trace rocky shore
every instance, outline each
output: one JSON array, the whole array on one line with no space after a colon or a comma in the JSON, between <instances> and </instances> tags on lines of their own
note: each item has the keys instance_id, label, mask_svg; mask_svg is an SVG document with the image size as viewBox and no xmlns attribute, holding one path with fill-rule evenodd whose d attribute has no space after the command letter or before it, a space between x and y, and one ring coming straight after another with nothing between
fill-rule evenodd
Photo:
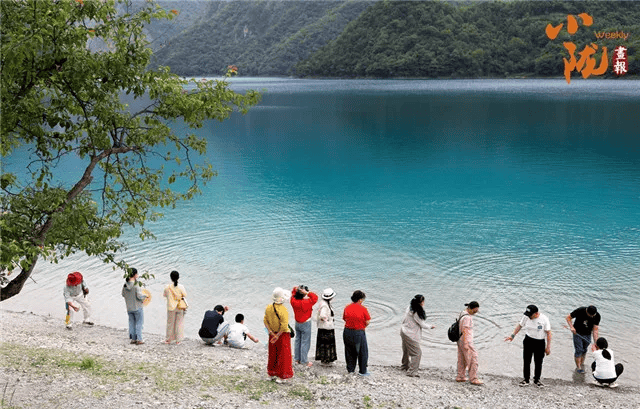
<instances>
[{"instance_id":1,"label":"rocky shore","mask_svg":"<svg viewBox=\"0 0 640 409\"><path fill-rule=\"evenodd\" d=\"M572 381L545 379L546 388L518 387L519 378L484 375L485 386L455 383L453 371L425 367L425 357L419 378L409 378L396 366L371 366L372 377L364 378L347 374L342 359L330 368L315 364L312 368L295 367L295 376L283 385L270 381L266 374L267 350L263 343L253 344L251 349L237 350L222 346L209 347L194 339L187 339L179 345L164 345L160 335L148 334L144 345L130 345L126 331L100 326L77 326L68 331L59 319L25 313L1 311L1 340L0 383L2 408L267 408L275 407L340 408L640 408L640 386L621 385L615 389L597 387L590 383L589 376Z\"/></svg>"}]
</instances>

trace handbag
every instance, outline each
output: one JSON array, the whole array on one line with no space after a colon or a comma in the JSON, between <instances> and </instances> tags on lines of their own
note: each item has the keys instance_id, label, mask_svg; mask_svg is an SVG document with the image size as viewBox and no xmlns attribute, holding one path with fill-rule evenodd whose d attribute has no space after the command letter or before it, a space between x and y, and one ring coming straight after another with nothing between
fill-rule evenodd
<instances>
[{"instance_id":1,"label":"handbag","mask_svg":"<svg viewBox=\"0 0 640 409\"><path fill-rule=\"evenodd\" d=\"M293 338L295 337L295 332L293 328L288 324L289 334L290 332L290 337ZM273 303L273 308L276 315L278 319L279 320L280 320L279 313L278 315L277 310L275 306L275 303Z\"/></svg>"},{"instance_id":2,"label":"handbag","mask_svg":"<svg viewBox=\"0 0 640 409\"><path fill-rule=\"evenodd\" d=\"M176 309L185 310L185 313L189 306L187 302L185 297L183 295L179 300L175 293L171 288L169 285L169 288L172 294L174 299L178 299L178 303L177 304Z\"/></svg>"}]
</instances>

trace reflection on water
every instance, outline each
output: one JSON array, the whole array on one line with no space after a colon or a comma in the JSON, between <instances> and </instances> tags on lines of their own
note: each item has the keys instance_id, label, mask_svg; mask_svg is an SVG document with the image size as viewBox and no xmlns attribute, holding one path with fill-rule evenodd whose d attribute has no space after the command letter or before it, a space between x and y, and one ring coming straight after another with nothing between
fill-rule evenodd
<instances>
[{"instance_id":1,"label":"reflection on water","mask_svg":"<svg viewBox=\"0 0 640 409\"><path fill-rule=\"evenodd\" d=\"M268 88L260 108L221 124L211 122L198 132L209 140L209 157L220 175L206 187L203 196L181 206L150 226L159 240L139 243L134 232L128 233L126 254L132 265L157 275L148 285L155 298L145 313L145 331L163 333L165 314L161 294L170 270L180 270L191 307L186 319L186 334L196 338L203 311L219 303L231 305L230 318L239 311L246 315L249 328L261 329L263 312L274 286L292 287L302 283L317 291L330 286L339 294L334 303L340 312L355 289L365 290L373 322L368 330L372 364L399 364L400 355L399 324L410 299L417 293L425 294L427 315L437 328L423 333L424 365L455 367L455 345L446 338L446 330L466 302L478 300L482 308L474 323L481 370L519 376L521 368L520 338L510 345L503 342L531 302L550 318L554 335L552 354L545 359L544 376L570 379L573 366L571 339L563 318L576 307L594 303L603 315L600 331L629 370L623 377L627 381L639 376L640 358L630 335L640 333L634 311L640 287L640 137L636 128L640 110L640 88L636 81L586 81L568 85L563 81L319 81L234 79L235 87ZM128 323L120 293L122 274L89 258L75 257L58 265L39 264L33 279L18 298L1 304L5 308L63 316L61 291L67 272L82 270L90 287L98 323L125 328Z\"/></svg>"}]
</instances>

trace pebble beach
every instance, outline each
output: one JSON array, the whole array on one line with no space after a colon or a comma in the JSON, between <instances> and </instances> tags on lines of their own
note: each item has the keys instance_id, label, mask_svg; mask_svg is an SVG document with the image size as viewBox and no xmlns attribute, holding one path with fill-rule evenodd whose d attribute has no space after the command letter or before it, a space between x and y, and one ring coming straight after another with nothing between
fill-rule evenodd
<instances>
[{"instance_id":1,"label":"pebble beach","mask_svg":"<svg viewBox=\"0 0 640 409\"><path fill-rule=\"evenodd\" d=\"M342 358L332 366L315 365L310 368L294 366L295 376L282 384L271 381L266 373L267 350L263 343L252 344L250 349L236 350L223 345L206 346L198 339L186 339L179 345L165 345L161 335L146 334L145 345L130 345L127 330L96 325L90 326L79 324L69 331L59 319L30 313L1 310L1 342L0 383L2 408L286 408L615 408L640 408L640 386L623 384L613 390L591 384L590 375L574 377L573 381L545 379L545 388L518 387L518 378L480 373L485 384L481 386L455 382L453 370L428 367L428 350L424 350L420 378L409 378L396 366L370 366L371 377L364 378L347 374Z\"/></svg>"}]
</instances>

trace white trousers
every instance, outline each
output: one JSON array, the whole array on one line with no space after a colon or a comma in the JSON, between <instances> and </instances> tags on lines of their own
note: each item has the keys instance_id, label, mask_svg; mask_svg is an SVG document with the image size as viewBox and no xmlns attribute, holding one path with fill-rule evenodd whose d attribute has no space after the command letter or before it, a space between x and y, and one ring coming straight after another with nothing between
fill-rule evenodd
<instances>
[{"instance_id":1,"label":"white trousers","mask_svg":"<svg viewBox=\"0 0 640 409\"><path fill-rule=\"evenodd\" d=\"M83 294L79 295L71 298L73 304L77 306L79 305L83 312L84 317L84 321L88 321L91 316L91 307L88 298L85 298ZM73 316L75 312L73 308L69 307L67 303L67 313L66 324L69 324L73 322Z\"/></svg>"}]
</instances>

